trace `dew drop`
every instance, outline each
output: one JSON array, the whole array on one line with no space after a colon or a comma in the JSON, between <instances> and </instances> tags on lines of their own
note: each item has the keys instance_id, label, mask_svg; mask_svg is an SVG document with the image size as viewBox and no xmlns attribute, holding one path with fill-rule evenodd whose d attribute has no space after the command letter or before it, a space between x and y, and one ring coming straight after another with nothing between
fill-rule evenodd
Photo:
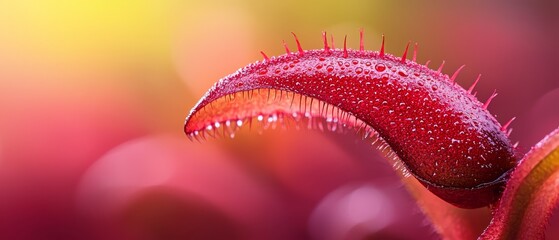
<instances>
[{"instance_id":1,"label":"dew drop","mask_svg":"<svg viewBox=\"0 0 559 240\"><path fill-rule=\"evenodd\" d=\"M389 75L385 73L384 75L383 73L381 77L383 81L384 79L385 81L389 79Z\"/></svg>"},{"instance_id":2,"label":"dew drop","mask_svg":"<svg viewBox=\"0 0 559 240\"><path fill-rule=\"evenodd\" d=\"M375 68L378 72L382 72L386 70L386 66L384 64L380 63L376 65Z\"/></svg>"},{"instance_id":3,"label":"dew drop","mask_svg":"<svg viewBox=\"0 0 559 240\"><path fill-rule=\"evenodd\" d=\"M358 61L356 60L352 60L352 62L354 65L358 64Z\"/></svg>"},{"instance_id":4,"label":"dew drop","mask_svg":"<svg viewBox=\"0 0 559 240\"><path fill-rule=\"evenodd\" d=\"M438 86L434 85L432 85L431 89L432 87L432 90L436 91L438 88Z\"/></svg>"},{"instance_id":5,"label":"dew drop","mask_svg":"<svg viewBox=\"0 0 559 240\"><path fill-rule=\"evenodd\" d=\"M316 69L320 69L324 66L321 64L317 64L316 67Z\"/></svg>"},{"instance_id":6,"label":"dew drop","mask_svg":"<svg viewBox=\"0 0 559 240\"><path fill-rule=\"evenodd\" d=\"M399 69L398 74L403 77L407 77L408 75L405 71L401 70L400 71Z\"/></svg>"},{"instance_id":7,"label":"dew drop","mask_svg":"<svg viewBox=\"0 0 559 240\"><path fill-rule=\"evenodd\" d=\"M243 121L239 119L239 120L236 121L237 126L240 127L243 125Z\"/></svg>"},{"instance_id":8,"label":"dew drop","mask_svg":"<svg viewBox=\"0 0 559 240\"><path fill-rule=\"evenodd\" d=\"M330 65L327 66L327 71L330 72L332 72L334 69L334 67Z\"/></svg>"},{"instance_id":9,"label":"dew drop","mask_svg":"<svg viewBox=\"0 0 559 240\"><path fill-rule=\"evenodd\" d=\"M357 67L355 70L355 73L360 74L364 71L363 70L361 67Z\"/></svg>"}]
</instances>

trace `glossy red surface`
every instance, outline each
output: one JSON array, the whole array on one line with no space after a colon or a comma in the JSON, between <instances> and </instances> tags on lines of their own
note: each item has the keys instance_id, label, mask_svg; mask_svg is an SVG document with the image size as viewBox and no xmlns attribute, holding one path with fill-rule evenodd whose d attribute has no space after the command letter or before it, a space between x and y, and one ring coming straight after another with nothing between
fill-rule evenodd
<instances>
[{"instance_id":1,"label":"glossy red surface","mask_svg":"<svg viewBox=\"0 0 559 240\"><path fill-rule=\"evenodd\" d=\"M470 208L484 206L496 200L502 183L508 172L516 163L513 147L498 123L482 103L453 81L448 76L411 61L385 54L381 57L378 52L349 50L344 58L344 50L323 49L283 55L249 65L222 79L208 92L194 108L185 123L185 131L190 137L206 130L212 131L229 121L245 120L256 116L299 113L319 118L328 118L335 114L325 115L329 106L333 106L345 113L334 120L351 126L352 117L358 119L374 129L403 162L409 171L438 196L458 206ZM309 113L308 109L295 106L279 108L275 111L261 111L254 109L244 109L234 102L247 101L257 89L260 95L271 94L265 89L272 89L306 97L302 102L317 100L318 107L310 104L311 108L319 109L318 113ZM248 92L242 99L225 97L240 92ZM220 98L220 104L211 105L209 114L207 106ZM207 111L199 116L195 115Z\"/></svg>"}]
</instances>

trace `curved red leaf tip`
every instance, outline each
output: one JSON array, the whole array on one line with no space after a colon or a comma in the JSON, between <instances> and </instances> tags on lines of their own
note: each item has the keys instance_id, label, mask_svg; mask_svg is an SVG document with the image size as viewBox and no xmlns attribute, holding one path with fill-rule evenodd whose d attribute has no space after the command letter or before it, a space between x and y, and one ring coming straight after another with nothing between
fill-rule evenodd
<instances>
[{"instance_id":1,"label":"curved red leaf tip","mask_svg":"<svg viewBox=\"0 0 559 240\"><path fill-rule=\"evenodd\" d=\"M359 50L360 52L364 52L364 36L363 38L364 30L362 29L360 29L360 33Z\"/></svg>"},{"instance_id":2,"label":"curved red leaf tip","mask_svg":"<svg viewBox=\"0 0 559 240\"><path fill-rule=\"evenodd\" d=\"M430 65L431 60L427 60L425 64L423 65L426 67L428 67L429 63Z\"/></svg>"},{"instance_id":3,"label":"curved red leaf tip","mask_svg":"<svg viewBox=\"0 0 559 240\"><path fill-rule=\"evenodd\" d=\"M559 128L548 135L531 149L524 157L511 175L506 188L495 212L490 224L479 239L544 239L545 229L551 216L552 211L559 205Z\"/></svg>"},{"instance_id":4,"label":"curved red leaf tip","mask_svg":"<svg viewBox=\"0 0 559 240\"><path fill-rule=\"evenodd\" d=\"M299 55L303 55L304 53L304 51L302 47L298 38L295 33L291 32L292 36L293 35L297 45L297 50L298 48Z\"/></svg>"},{"instance_id":5,"label":"curved red leaf tip","mask_svg":"<svg viewBox=\"0 0 559 240\"><path fill-rule=\"evenodd\" d=\"M330 35L331 39L331 45L334 50L335 48L335 46L333 34Z\"/></svg>"},{"instance_id":6,"label":"curved red leaf tip","mask_svg":"<svg viewBox=\"0 0 559 240\"><path fill-rule=\"evenodd\" d=\"M329 52L330 51L330 47L328 45L327 34L326 32L322 32L324 45L324 50L325 52Z\"/></svg>"},{"instance_id":7,"label":"curved red leaf tip","mask_svg":"<svg viewBox=\"0 0 559 240\"><path fill-rule=\"evenodd\" d=\"M470 208L484 206L496 201L510 169L515 165L516 161L510 141L500 129L500 125L481 103L459 86L451 82L448 76L411 61L402 62L400 58L387 54L381 57L381 52L332 49L327 53L322 50L307 50L304 55L285 54L267 61L251 64L220 80L199 102L191 111L185 122L185 132L193 138L232 133L238 128L236 124L227 125L227 121L243 124L255 119L257 124L267 127L291 125L299 126L303 124L310 128L334 131L338 129L361 129L367 136L378 135L402 161L407 170L432 192L449 202L461 207Z\"/></svg>"}]
</instances>

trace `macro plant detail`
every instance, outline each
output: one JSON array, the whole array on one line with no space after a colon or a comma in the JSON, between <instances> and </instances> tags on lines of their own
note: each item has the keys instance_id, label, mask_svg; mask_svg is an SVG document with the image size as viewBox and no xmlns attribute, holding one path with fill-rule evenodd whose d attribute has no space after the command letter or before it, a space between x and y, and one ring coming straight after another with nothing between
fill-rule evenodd
<instances>
[{"instance_id":1,"label":"macro plant detail","mask_svg":"<svg viewBox=\"0 0 559 240\"><path fill-rule=\"evenodd\" d=\"M262 52L264 60L251 64L220 80L213 86L191 111L185 122L184 130L189 138L198 140L220 135L231 136L242 126L258 124L264 128L273 127L302 127L330 131L354 130L367 139L402 166L405 173L413 176L425 187L440 198L458 207L467 208L492 207L494 214L493 220L481 237L485 239L508 239L518 237L532 237L543 238L543 230L557 199L555 189L556 170L559 159L557 147L559 141L557 130L537 145L524 158L515 152L515 145L507 138L511 131L507 129L513 119L501 125L487 109L496 92L485 103L479 102L472 92L480 77L467 89L462 88L455 81L462 67L450 76L442 73L444 62L436 71L428 68L429 61L424 65L416 63L417 43L414 47L411 60L407 60L409 43L401 58L384 52L384 37L379 51L365 50L363 36L361 31L359 50L348 49L344 38L343 48L337 49L329 43L327 35L323 33L324 49L304 51L296 35L297 51L292 53L284 42L286 54L278 57L269 57ZM441 224L433 220L434 225Z\"/></svg>"}]
</instances>

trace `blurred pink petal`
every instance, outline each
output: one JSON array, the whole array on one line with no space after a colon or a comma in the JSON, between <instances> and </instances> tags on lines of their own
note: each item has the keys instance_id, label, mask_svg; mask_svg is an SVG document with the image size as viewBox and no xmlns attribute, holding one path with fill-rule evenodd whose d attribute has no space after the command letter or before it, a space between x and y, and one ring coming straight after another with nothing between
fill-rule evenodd
<instances>
[{"instance_id":1,"label":"blurred pink petal","mask_svg":"<svg viewBox=\"0 0 559 240\"><path fill-rule=\"evenodd\" d=\"M137 214L126 209L139 205L149 207L143 203L134 203L152 200L140 200L145 198L153 200L152 204L156 204L158 197L153 195L164 195L162 201L173 201L179 208L190 209L189 203L204 205L212 209L211 211L235 222L238 232L244 236L274 236L274 229L269 227L282 223L282 204L276 200L275 194L258 182L248 173L234 163L231 157L211 144L199 144L190 142L182 136L150 136L127 142L111 150L100 159L86 172L80 186L78 202L82 210L88 215L99 218L109 218L123 214ZM179 215L180 219L160 219L161 224L173 225L175 221L196 221L197 216ZM147 235L156 234L148 232L155 229L145 229ZM134 221L140 225L149 223ZM173 198L168 200L166 196Z\"/></svg>"},{"instance_id":2,"label":"blurred pink petal","mask_svg":"<svg viewBox=\"0 0 559 240\"><path fill-rule=\"evenodd\" d=\"M430 239L436 236L428 224L417 224L425 217L413 203L402 201L405 197L400 188L392 185L377 186L371 183L347 184L339 188L327 195L313 211L309 223L312 236L316 239L354 239L377 238L403 239L412 238ZM406 229L406 231L399 231L399 229Z\"/></svg>"}]
</instances>

